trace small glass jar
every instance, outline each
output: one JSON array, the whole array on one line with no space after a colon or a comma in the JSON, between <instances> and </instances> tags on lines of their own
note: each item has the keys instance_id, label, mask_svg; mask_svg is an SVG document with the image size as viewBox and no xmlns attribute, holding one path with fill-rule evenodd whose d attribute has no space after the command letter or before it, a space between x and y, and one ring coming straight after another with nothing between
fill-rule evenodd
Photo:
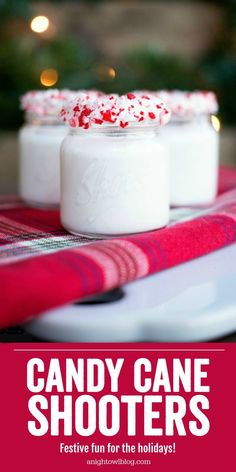
<instances>
[{"instance_id":1,"label":"small glass jar","mask_svg":"<svg viewBox=\"0 0 236 472\"><path fill-rule=\"evenodd\" d=\"M64 227L71 233L97 237L121 235L148 231L164 227L169 222L169 168L168 157L165 146L160 142L156 126L131 125L124 129L113 125L89 129L73 128L63 142L61 150L61 220Z\"/></svg>"},{"instance_id":2,"label":"small glass jar","mask_svg":"<svg viewBox=\"0 0 236 472\"><path fill-rule=\"evenodd\" d=\"M21 198L30 206L48 208L58 206L60 201L60 147L63 140L68 131L67 126L60 123L56 117L31 115L26 113L26 123L21 129L19 133L19 146L20 154L19 177L19 190Z\"/></svg>"},{"instance_id":3,"label":"small glass jar","mask_svg":"<svg viewBox=\"0 0 236 472\"><path fill-rule=\"evenodd\" d=\"M203 90L188 91L172 90L158 90L157 95L166 102L172 113L170 123L162 129L162 138L165 144L169 147L170 157L170 203L174 206L205 206L211 204L214 200L217 194L219 155L219 121L216 115L218 111L218 105L217 98L214 92Z\"/></svg>"},{"instance_id":4,"label":"small glass jar","mask_svg":"<svg viewBox=\"0 0 236 472\"><path fill-rule=\"evenodd\" d=\"M162 129L162 139L169 148L170 158L170 204L174 206L184 206L186 205L195 206L211 204L217 195L218 179L219 151L219 134L213 126L211 121L209 115L195 116L190 120L179 119L177 118L171 120L169 124Z\"/></svg>"}]
</instances>

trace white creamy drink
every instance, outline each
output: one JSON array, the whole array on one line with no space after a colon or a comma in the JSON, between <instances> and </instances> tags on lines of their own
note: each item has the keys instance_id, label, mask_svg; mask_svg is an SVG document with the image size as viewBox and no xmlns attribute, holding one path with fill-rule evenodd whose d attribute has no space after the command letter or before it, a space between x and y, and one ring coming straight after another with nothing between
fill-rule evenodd
<instances>
[{"instance_id":1,"label":"white creamy drink","mask_svg":"<svg viewBox=\"0 0 236 472\"><path fill-rule=\"evenodd\" d=\"M19 189L21 198L27 203L32 206L44 208L58 206L60 201L60 147L62 142L68 131L68 127L61 123L58 119L58 114L63 104L73 93L66 90L60 91L52 89L44 91L30 91L21 98L21 107L25 110L26 123L20 131L19 136L20 163L19 168Z\"/></svg>"},{"instance_id":2,"label":"white creamy drink","mask_svg":"<svg viewBox=\"0 0 236 472\"><path fill-rule=\"evenodd\" d=\"M165 147L160 143L158 135L158 127L164 124L168 121L170 114L162 101L156 98L152 100L149 96L141 99L132 94L124 96L104 96L95 100L85 101L78 99L73 102L70 107L62 110L62 117L68 121L72 130L62 143L61 154L61 220L64 227L71 233L101 236L127 234L151 230L165 226L169 220L169 176L168 157Z\"/></svg>"},{"instance_id":3,"label":"white creamy drink","mask_svg":"<svg viewBox=\"0 0 236 472\"><path fill-rule=\"evenodd\" d=\"M184 92L176 91L170 92L164 91L156 92L162 99L166 101L171 110L172 114L171 121L161 132L161 137L169 148L170 154L170 203L175 206L192 205L192 206L205 205L212 203L217 195L219 154L219 135L217 131L219 121L215 115L217 113L218 107L215 95L211 92Z\"/></svg>"}]
</instances>

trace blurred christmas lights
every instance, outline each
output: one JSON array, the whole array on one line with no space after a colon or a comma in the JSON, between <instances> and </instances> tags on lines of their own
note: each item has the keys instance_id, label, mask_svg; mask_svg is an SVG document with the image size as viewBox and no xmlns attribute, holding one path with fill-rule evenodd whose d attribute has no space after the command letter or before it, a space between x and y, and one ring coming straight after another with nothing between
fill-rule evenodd
<instances>
[{"instance_id":1,"label":"blurred christmas lights","mask_svg":"<svg viewBox=\"0 0 236 472\"><path fill-rule=\"evenodd\" d=\"M107 73L110 78L113 79L116 77L116 72L114 68L110 67L109 66Z\"/></svg>"},{"instance_id":2,"label":"blurred christmas lights","mask_svg":"<svg viewBox=\"0 0 236 472\"><path fill-rule=\"evenodd\" d=\"M45 16L37 16L33 18L30 25L32 31L33 31L36 33L42 33L46 31L48 29L49 25L49 19Z\"/></svg>"},{"instance_id":3,"label":"blurred christmas lights","mask_svg":"<svg viewBox=\"0 0 236 472\"><path fill-rule=\"evenodd\" d=\"M106 65L100 64L96 67L95 71L96 77L97 75L98 80L103 81L111 80L115 79L116 75L116 72L114 68Z\"/></svg>"},{"instance_id":4,"label":"blurred christmas lights","mask_svg":"<svg viewBox=\"0 0 236 472\"><path fill-rule=\"evenodd\" d=\"M54 69L46 69L42 71L40 75L40 83L46 87L50 87L56 84L58 80L58 74L56 70Z\"/></svg>"},{"instance_id":5,"label":"blurred christmas lights","mask_svg":"<svg viewBox=\"0 0 236 472\"><path fill-rule=\"evenodd\" d=\"M211 115L211 121L212 125L216 132L219 132L221 128L221 124L219 118L217 116L213 115Z\"/></svg>"}]
</instances>

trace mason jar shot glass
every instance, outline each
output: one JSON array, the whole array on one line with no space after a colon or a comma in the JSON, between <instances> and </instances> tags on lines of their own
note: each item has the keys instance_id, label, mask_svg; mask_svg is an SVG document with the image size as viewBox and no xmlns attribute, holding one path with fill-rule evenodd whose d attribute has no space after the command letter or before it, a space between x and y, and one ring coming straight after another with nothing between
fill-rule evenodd
<instances>
[{"instance_id":1,"label":"mason jar shot glass","mask_svg":"<svg viewBox=\"0 0 236 472\"><path fill-rule=\"evenodd\" d=\"M167 226L169 219L169 164L166 149L160 142L158 133L159 127L167 123L170 117L170 112L161 100L148 97L141 99L130 93L124 96L107 96L88 101L77 98L71 106L62 109L61 116L70 126L70 132L64 140L61 149L61 222L68 231L74 234L99 237L121 235L148 231Z\"/></svg>"},{"instance_id":2,"label":"mason jar shot glass","mask_svg":"<svg viewBox=\"0 0 236 472\"><path fill-rule=\"evenodd\" d=\"M198 91L194 92L169 91L160 91L156 94L166 102L170 108L172 114L170 122L161 132L161 138L169 148L170 160L170 204L174 206L204 206L212 203L216 197L218 184L219 146L219 132L220 122L216 115L218 108L217 100L214 93Z\"/></svg>"},{"instance_id":3,"label":"mason jar shot glass","mask_svg":"<svg viewBox=\"0 0 236 472\"><path fill-rule=\"evenodd\" d=\"M21 129L19 133L19 192L22 199L29 205L34 207L51 208L59 206L60 198L60 147L62 142L68 131L68 127L58 119L58 115L63 103L72 96L72 92L66 90L60 91L51 89L44 91L30 91L21 98L21 106L25 113L25 124Z\"/></svg>"}]
</instances>

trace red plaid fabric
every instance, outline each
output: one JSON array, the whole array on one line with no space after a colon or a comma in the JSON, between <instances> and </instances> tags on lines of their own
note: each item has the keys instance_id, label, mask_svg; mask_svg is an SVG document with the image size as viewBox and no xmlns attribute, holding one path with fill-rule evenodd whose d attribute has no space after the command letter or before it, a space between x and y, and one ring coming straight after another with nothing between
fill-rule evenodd
<instances>
[{"instance_id":1,"label":"red plaid fabric","mask_svg":"<svg viewBox=\"0 0 236 472\"><path fill-rule=\"evenodd\" d=\"M26 207L14 197L0 197L0 327L5 327L20 322L29 317L35 316L48 309L78 300L84 297L110 289L144 276L157 272L201 256L230 244L236 241L236 170L222 169L220 175L220 189L225 192L219 196L211 209L201 211L185 209L172 210L172 222L167 228L146 233L100 241L86 239L68 234L61 226L58 212L37 210Z\"/></svg>"}]
</instances>

